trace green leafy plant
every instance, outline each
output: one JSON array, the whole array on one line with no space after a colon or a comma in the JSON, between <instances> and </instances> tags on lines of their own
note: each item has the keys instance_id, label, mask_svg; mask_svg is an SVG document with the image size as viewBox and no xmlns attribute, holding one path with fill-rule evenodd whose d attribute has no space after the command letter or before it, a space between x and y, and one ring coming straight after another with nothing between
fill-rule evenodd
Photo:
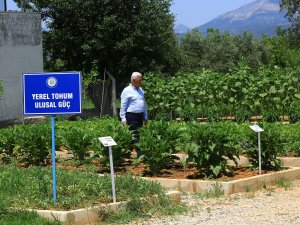
<instances>
[{"instance_id":1,"label":"green leafy plant","mask_svg":"<svg viewBox=\"0 0 300 225\"><path fill-rule=\"evenodd\" d=\"M238 123L249 121L251 116L263 115L264 120L270 122L278 121L281 115L288 115L293 123L297 122L300 117L299 102L300 97L299 80L300 67L290 68L283 68L264 66L259 66L257 71L251 70L247 63L242 59L237 66L232 69L226 74L214 72L209 70L201 70L191 73L179 73L170 78L159 77L152 74L146 75L147 79L144 85L146 91L147 103L149 109L149 113L154 118L161 113L166 118L172 119L179 117L186 121L196 120L197 117L206 117L210 121L219 121L220 117L230 115L235 116Z\"/></svg>"},{"instance_id":2,"label":"green leafy plant","mask_svg":"<svg viewBox=\"0 0 300 225\"><path fill-rule=\"evenodd\" d=\"M129 129L129 126L123 126L120 121L114 118L104 119L98 120L93 122L93 127L92 129L94 134L94 138L92 143L92 147L95 157L99 157L101 161L104 165L109 165L109 148L104 146L99 142L98 137L110 136L115 140L117 144L116 146L112 146L114 165L119 166L123 163L130 157L131 143L132 138L133 140L133 135Z\"/></svg>"},{"instance_id":3,"label":"green leafy plant","mask_svg":"<svg viewBox=\"0 0 300 225\"><path fill-rule=\"evenodd\" d=\"M113 157L114 163L117 167L124 162L126 158L128 158L130 154L131 141L133 137L132 134L128 128L128 126L123 126L117 119L113 118L104 118L100 119L94 119L82 121L65 121L57 124L57 137L59 145L64 145L67 149L73 153L75 158L81 160L85 159L87 157L98 157L104 165L109 165L109 156L108 147L103 146L98 139L100 137L110 136L116 141L117 145L113 147Z\"/></svg>"},{"instance_id":4,"label":"green leafy plant","mask_svg":"<svg viewBox=\"0 0 300 225\"><path fill-rule=\"evenodd\" d=\"M8 128L1 131L2 135L4 134L5 136L2 143L0 147L8 154L6 155L12 156L20 162L25 163L29 165L38 165L45 164L47 159L51 151L51 130L49 124L32 124L30 125L17 125Z\"/></svg>"},{"instance_id":5,"label":"green leafy plant","mask_svg":"<svg viewBox=\"0 0 300 225\"><path fill-rule=\"evenodd\" d=\"M176 157L172 154L176 152L176 147L178 143L180 136L179 130L172 126L167 122L161 120L159 121L152 121L146 126L140 129L141 133L141 138L138 144L141 149L142 154L141 159L149 168L152 173L156 174L160 172L166 165L170 165Z\"/></svg>"},{"instance_id":6,"label":"green leafy plant","mask_svg":"<svg viewBox=\"0 0 300 225\"><path fill-rule=\"evenodd\" d=\"M294 123L298 121L299 121L300 117L300 100L298 99L297 100L296 100L290 105L288 113L291 122ZM298 94L297 97L298 98L300 97Z\"/></svg>"},{"instance_id":7,"label":"green leafy plant","mask_svg":"<svg viewBox=\"0 0 300 225\"><path fill-rule=\"evenodd\" d=\"M190 136L190 140L184 147L188 155L188 161L196 163L199 173L207 177L217 177L227 172L230 168L227 164L227 159L233 160L237 164L236 160L239 156L238 143L236 137L235 132L232 132L235 127L229 127L227 123L223 123L201 124L191 123L187 125Z\"/></svg>"},{"instance_id":8,"label":"green leafy plant","mask_svg":"<svg viewBox=\"0 0 300 225\"><path fill-rule=\"evenodd\" d=\"M261 168L264 169L280 170L281 166L280 167L281 161L276 158L278 153L284 145L281 137L281 133L280 124L274 124L263 122L258 125L263 128L264 131L260 133L261 139ZM252 132L248 140L248 145L244 146L246 150L245 152L250 162L254 168L259 168L258 145L258 140L257 133Z\"/></svg>"},{"instance_id":9,"label":"green leafy plant","mask_svg":"<svg viewBox=\"0 0 300 225\"><path fill-rule=\"evenodd\" d=\"M75 159L83 160L86 156L90 156L88 151L90 150L92 144L93 134L92 135L93 130L89 129L89 123L84 121L77 121L75 122L69 122L68 125L65 122L63 127L60 124L60 129L58 130L60 141L60 143L66 147L72 153L73 153Z\"/></svg>"},{"instance_id":10,"label":"green leafy plant","mask_svg":"<svg viewBox=\"0 0 300 225\"><path fill-rule=\"evenodd\" d=\"M300 157L300 123L299 122L285 126L286 129L283 129L284 133L283 132L283 137L285 141L284 150L286 151L281 151L281 156L287 156L289 155L298 157L299 155Z\"/></svg>"}]
</instances>

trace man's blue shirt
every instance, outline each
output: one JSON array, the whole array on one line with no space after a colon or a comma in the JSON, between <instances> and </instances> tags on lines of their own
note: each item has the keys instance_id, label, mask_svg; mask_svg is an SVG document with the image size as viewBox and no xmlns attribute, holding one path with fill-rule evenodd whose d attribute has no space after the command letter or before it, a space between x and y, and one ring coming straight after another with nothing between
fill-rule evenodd
<instances>
[{"instance_id":1,"label":"man's blue shirt","mask_svg":"<svg viewBox=\"0 0 300 225\"><path fill-rule=\"evenodd\" d=\"M148 120L147 112L146 108L146 104L143 90L140 88L136 88L131 84L125 88L124 89L121 95L121 100L120 115L122 122L126 121L126 117L125 116L126 112L140 113L144 113L144 120Z\"/></svg>"}]
</instances>

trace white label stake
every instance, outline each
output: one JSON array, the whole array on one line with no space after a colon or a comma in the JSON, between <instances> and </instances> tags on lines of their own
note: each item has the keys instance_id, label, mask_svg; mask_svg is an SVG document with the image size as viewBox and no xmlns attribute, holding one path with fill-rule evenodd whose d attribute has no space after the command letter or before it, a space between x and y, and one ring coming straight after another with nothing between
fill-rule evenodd
<instances>
[{"instance_id":1,"label":"white label stake","mask_svg":"<svg viewBox=\"0 0 300 225\"><path fill-rule=\"evenodd\" d=\"M259 174L261 174L261 146L260 133L265 130L262 129L262 128L257 125L251 125L253 126L249 126L254 132L258 133L258 149L259 165Z\"/></svg>"},{"instance_id":2,"label":"white label stake","mask_svg":"<svg viewBox=\"0 0 300 225\"><path fill-rule=\"evenodd\" d=\"M108 146L109 147L109 151L110 167L111 175L112 189L113 203L117 202L116 201L115 187L114 174L113 162L112 151L112 146L117 145L117 144L113 139L113 138L109 136L107 137L102 137L98 138L102 144L106 147Z\"/></svg>"}]
</instances>

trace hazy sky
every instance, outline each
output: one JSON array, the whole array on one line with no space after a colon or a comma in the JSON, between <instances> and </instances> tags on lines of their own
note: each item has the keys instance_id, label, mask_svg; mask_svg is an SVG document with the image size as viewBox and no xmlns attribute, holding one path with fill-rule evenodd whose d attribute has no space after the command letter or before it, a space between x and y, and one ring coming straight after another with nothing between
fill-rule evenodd
<instances>
[{"instance_id":1,"label":"hazy sky","mask_svg":"<svg viewBox=\"0 0 300 225\"><path fill-rule=\"evenodd\" d=\"M256 1L254 0L173 0L173 4L171 8L172 13L176 16L176 21L187 26L191 28L201 25L211 20L220 15L229 11L234 10L248 3ZM7 0L7 6L8 10L12 10L16 9L15 3L11 0Z\"/></svg>"},{"instance_id":2,"label":"hazy sky","mask_svg":"<svg viewBox=\"0 0 300 225\"><path fill-rule=\"evenodd\" d=\"M236 9L244 5L256 1L254 0L173 0L173 4L171 10L176 17L176 22L187 26L191 28L201 25L211 20L220 15L225 13Z\"/></svg>"},{"instance_id":3,"label":"hazy sky","mask_svg":"<svg viewBox=\"0 0 300 225\"><path fill-rule=\"evenodd\" d=\"M17 8L15 2L12 0L6 0L7 4L7 9L10 10L16 10Z\"/></svg>"}]
</instances>

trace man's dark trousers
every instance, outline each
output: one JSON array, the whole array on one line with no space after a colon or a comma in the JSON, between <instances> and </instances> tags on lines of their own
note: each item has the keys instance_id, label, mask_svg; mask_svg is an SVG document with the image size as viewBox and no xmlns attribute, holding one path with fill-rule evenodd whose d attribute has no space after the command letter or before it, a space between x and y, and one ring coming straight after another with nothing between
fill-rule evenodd
<instances>
[{"instance_id":1,"label":"man's dark trousers","mask_svg":"<svg viewBox=\"0 0 300 225\"><path fill-rule=\"evenodd\" d=\"M127 123L130 127L129 129L131 130L134 136L134 138L131 143L131 144L135 144L139 142L140 137L140 133L138 130L139 128L143 126L144 117L144 113L138 113L126 112L126 117ZM137 147L136 146L136 151L138 155L138 157L141 153L140 149Z\"/></svg>"}]
</instances>

